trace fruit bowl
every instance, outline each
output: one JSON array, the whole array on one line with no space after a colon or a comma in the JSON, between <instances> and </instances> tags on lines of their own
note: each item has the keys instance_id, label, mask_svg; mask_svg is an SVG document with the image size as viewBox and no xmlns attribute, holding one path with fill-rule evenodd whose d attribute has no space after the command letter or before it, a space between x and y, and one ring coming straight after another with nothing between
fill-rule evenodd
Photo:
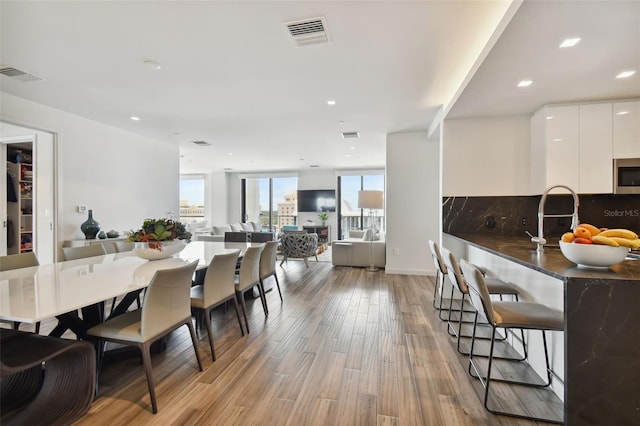
<instances>
[{"instance_id":1,"label":"fruit bowl","mask_svg":"<svg viewBox=\"0 0 640 426\"><path fill-rule=\"evenodd\" d=\"M617 264L623 261L629 252L629 248L621 246L617 247L595 244L586 244L568 243L560 241L560 248L564 256L569 260L575 263L580 268L606 269L610 266Z\"/></svg>"},{"instance_id":2,"label":"fruit bowl","mask_svg":"<svg viewBox=\"0 0 640 426\"><path fill-rule=\"evenodd\" d=\"M158 260L168 258L180 252L187 246L188 242L187 240L180 240L179 240L144 242L135 242L134 244L133 253L138 257L149 260Z\"/></svg>"}]
</instances>

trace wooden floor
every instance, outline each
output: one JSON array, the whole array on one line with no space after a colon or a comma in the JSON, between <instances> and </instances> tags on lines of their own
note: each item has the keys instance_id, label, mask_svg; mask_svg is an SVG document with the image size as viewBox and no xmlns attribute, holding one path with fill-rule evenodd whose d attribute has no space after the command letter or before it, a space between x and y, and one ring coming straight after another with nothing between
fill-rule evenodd
<instances>
[{"instance_id":1,"label":"wooden floor","mask_svg":"<svg viewBox=\"0 0 640 426\"><path fill-rule=\"evenodd\" d=\"M198 371L187 329L178 330L170 336L165 351L153 357L159 413L152 415L144 372L139 357L105 364L100 377L98 394L89 412L77 425L401 425L531 425L536 423L487 414L467 372L464 358L456 352L444 323L438 319L432 306L433 283L429 277L385 275L383 270L372 273L360 268L337 268L326 262L310 261L307 269L300 260L292 260L277 269L285 302L280 302L277 291L267 293L270 316L265 319L259 300L248 300L251 333L242 338L233 310L214 312L215 340L218 359L212 362L206 334L200 336L199 349L203 358L204 372Z\"/></svg>"}]
</instances>

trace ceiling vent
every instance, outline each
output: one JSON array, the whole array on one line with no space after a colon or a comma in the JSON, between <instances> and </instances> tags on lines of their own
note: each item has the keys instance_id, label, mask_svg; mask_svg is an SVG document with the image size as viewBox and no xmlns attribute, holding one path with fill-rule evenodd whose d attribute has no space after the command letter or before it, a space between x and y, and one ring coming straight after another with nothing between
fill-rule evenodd
<instances>
[{"instance_id":1,"label":"ceiling vent","mask_svg":"<svg viewBox=\"0 0 640 426\"><path fill-rule=\"evenodd\" d=\"M353 138L359 138L359 132L355 131L353 132L342 132L342 137L346 139Z\"/></svg>"},{"instance_id":2,"label":"ceiling vent","mask_svg":"<svg viewBox=\"0 0 640 426\"><path fill-rule=\"evenodd\" d=\"M329 38L325 21L323 17L319 17L317 18L313 18L285 23L285 25L297 46L304 46L314 44L327 43Z\"/></svg>"},{"instance_id":3,"label":"ceiling vent","mask_svg":"<svg viewBox=\"0 0 640 426\"><path fill-rule=\"evenodd\" d=\"M200 146L211 146L211 144L205 141L201 140L192 141L192 143L193 143Z\"/></svg>"},{"instance_id":4,"label":"ceiling vent","mask_svg":"<svg viewBox=\"0 0 640 426\"><path fill-rule=\"evenodd\" d=\"M15 79L25 82L38 81L42 80L42 78L36 76L10 66L0 66L0 74Z\"/></svg>"}]
</instances>

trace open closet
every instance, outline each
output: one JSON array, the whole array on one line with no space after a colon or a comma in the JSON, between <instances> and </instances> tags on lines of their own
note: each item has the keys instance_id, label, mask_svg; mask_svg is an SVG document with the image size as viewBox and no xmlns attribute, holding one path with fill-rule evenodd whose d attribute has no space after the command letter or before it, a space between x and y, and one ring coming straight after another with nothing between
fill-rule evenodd
<instances>
[{"instance_id":1,"label":"open closet","mask_svg":"<svg viewBox=\"0 0 640 426\"><path fill-rule=\"evenodd\" d=\"M55 230L56 194L54 166L55 162L55 135L49 132L14 125L0 122L0 203L0 256L34 251L41 264L55 262L56 244Z\"/></svg>"},{"instance_id":2,"label":"open closet","mask_svg":"<svg viewBox=\"0 0 640 426\"><path fill-rule=\"evenodd\" d=\"M33 251L34 234L33 195L34 176L33 171L33 142L21 142L23 143L6 144L6 150L7 182L6 186L7 214L6 226L7 230L7 254L15 254Z\"/></svg>"}]
</instances>

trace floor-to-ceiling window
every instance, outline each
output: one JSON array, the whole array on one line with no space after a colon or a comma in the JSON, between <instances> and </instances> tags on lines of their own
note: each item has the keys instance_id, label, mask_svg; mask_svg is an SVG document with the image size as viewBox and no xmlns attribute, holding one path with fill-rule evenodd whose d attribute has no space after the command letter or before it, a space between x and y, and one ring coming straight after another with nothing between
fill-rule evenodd
<instances>
[{"instance_id":1,"label":"floor-to-ceiling window","mask_svg":"<svg viewBox=\"0 0 640 426\"><path fill-rule=\"evenodd\" d=\"M181 221L186 222L190 222L203 220L205 215L205 179L203 175L181 175L180 180L180 212L179 216Z\"/></svg>"},{"instance_id":2,"label":"floor-to-ceiling window","mask_svg":"<svg viewBox=\"0 0 640 426\"><path fill-rule=\"evenodd\" d=\"M375 227L379 230L384 229L384 210L375 211L375 216L369 215L369 210L358 208L358 192L362 190L377 190L384 191L384 174L370 174L365 175L341 175L338 180L340 201L339 206L339 220L338 222L340 239L347 238L351 229L365 229L371 226L371 222L373 219Z\"/></svg>"},{"instance_id":3,"label":"floor-to-ceiling window","mask_svg":"<svg viewBox=\"0 0 640 426\"><path fill-rule=\"evenodd\" d=\"M285 176L283 177L260 177L243 179L244 196L243 211L243 218L247 221L255 221L261 223L263 228L278 233L282 226L297 225L297 190L298 180L297 176Z\"/></svg>"}]
</instances>

